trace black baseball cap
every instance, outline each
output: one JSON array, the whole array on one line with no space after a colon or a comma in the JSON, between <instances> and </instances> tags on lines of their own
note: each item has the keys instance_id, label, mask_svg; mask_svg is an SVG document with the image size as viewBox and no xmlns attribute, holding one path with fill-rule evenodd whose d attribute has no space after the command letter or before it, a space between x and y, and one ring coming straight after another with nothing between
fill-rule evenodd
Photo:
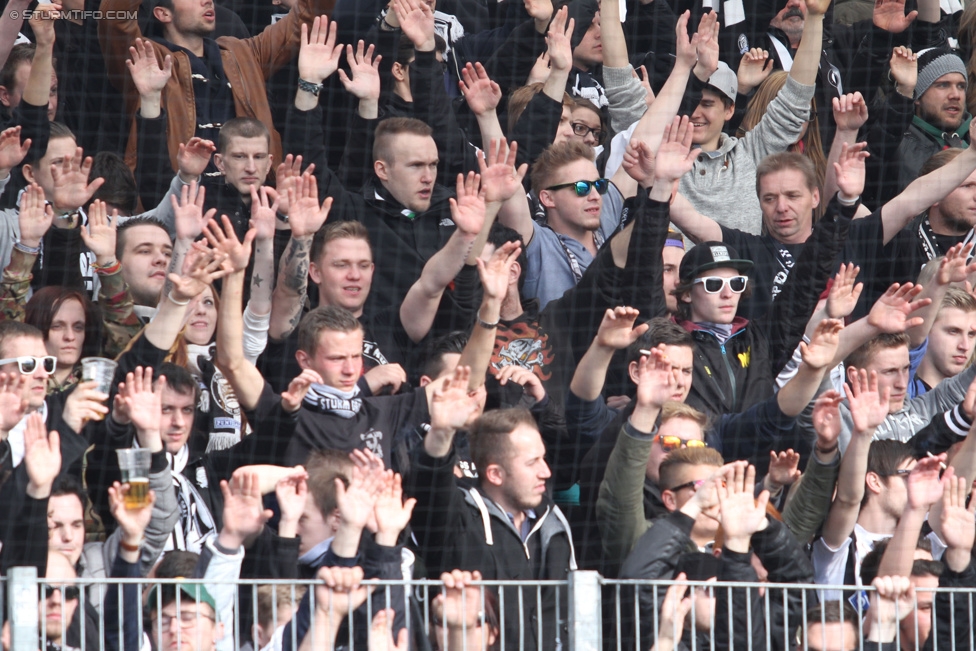
<instances>
[{"instance_id":1,"label":"black baseball cap","mask_svg":"<svg viewBox=\"0 0 976 651\"><path fill-rule=\"evenodd\" d=\"M739 258L738 252L732 247L722 242L710 241L701 243L685 253L679 268L679 279L683 282L692 280L702 272L718 268L732 268L742 273L747 273L754 265L752 261Z\"/></svg>"}]
</instances>

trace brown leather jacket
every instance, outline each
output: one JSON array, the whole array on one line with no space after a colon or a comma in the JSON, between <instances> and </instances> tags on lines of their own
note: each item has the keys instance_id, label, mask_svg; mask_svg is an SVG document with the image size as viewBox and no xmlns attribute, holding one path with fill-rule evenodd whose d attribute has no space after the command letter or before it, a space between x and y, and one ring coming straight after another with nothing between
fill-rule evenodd
<instances>
[{"instance_id":1,"label":"brown leather jacket","mask_svg":"<svg viewBox=\"0 0 976 651\"><path fill-rule=\"evenodd\" d=\"M301 0L286 17L249 39L221 37L216 40L220 49L224 72L231 85L237 117L255 117L267 126L271 133L271 153L275 163L282 160L281 137L274 127L266 90L266 80L299 54L301 23L310 24L316 15L330 15L336 0ZM136 38L144 38L135 17L142 0L102 0L100 8L104 15L114 17L98 21L98 35L109 76L113 84L123 93L127 115L133 115L139 107L139 96L125 63ZM169 54L173 57L173 73L163 91L162 106L167 116L167 143L172 166L176 171L178 146L193 137L197 122L189 58L185 52L173 52L157 42L151 41L160 62ZM136 127L134 119L124 159L133 170L136 164Z\"/></svg>"}]
</instances>

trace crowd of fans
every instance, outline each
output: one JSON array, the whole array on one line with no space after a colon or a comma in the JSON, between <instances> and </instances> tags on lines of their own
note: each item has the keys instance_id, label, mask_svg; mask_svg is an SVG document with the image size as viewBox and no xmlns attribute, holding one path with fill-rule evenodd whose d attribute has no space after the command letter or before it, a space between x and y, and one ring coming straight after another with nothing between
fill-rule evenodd
<instances>
[{"instance_id":1,"label":"crowd of fans","mask_svg":"<svg viewBox=\"0 0 976 651\"><path fill-rule=\"evenodd\" d=\"M35 566L46 585L38 601L46 651L301 649L560 649L569 644L567 576L580 568L611 578L678 581L618 591L602 615L608 644L641 649L938 649L973 643L971 595L933 588L976 588L976 500L969 500L976 473L976 137L976 8L950 0L820 0L693 2L686 0L100 0L7 0L0 22L0 567ZM122 480L117 450L150 451L148 500ZM117 362L109 394L84 375L86 357ZM442 589L424 595L394 583L370 593L363 579L442 581ZM137 581L107 588L84 579L175 579L142 595ZM816 591L745 587L757 583L824 585ZM729 590L687 585L712 580L741 582ZM237 589L237 578L269 584Z\"/></svg>"}]
</instances>

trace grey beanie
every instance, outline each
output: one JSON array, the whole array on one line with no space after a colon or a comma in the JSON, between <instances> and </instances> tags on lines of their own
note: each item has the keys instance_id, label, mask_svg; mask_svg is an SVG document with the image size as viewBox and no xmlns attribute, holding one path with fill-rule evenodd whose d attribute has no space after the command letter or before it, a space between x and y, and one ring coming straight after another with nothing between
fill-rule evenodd
<instances>
[{"instance_id":1,"label":"grey beanie","mask_svg":"<svg viewBox=\"0 0 976 651\"><path fill-rule=\"evenodd\" d=\"M914 97L917 101L936 80L947 74L958 73L968 80L966 66L960 57L954 52L947 48L931 48L918 53L918 71Z\"/></svg>"}]
</instances>

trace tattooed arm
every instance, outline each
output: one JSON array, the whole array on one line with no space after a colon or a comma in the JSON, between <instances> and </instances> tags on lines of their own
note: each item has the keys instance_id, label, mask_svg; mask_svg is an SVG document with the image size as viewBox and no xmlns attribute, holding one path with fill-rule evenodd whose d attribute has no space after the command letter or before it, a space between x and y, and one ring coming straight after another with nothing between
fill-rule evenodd
<instances>
[{"instance_id":1,"label":"tattooed arm","mask_svg":"<svg viewBox=\"0 0 976 651\"><path fill-rule=\"evenodd\" d=\"M259 193L252 185L251 225L256 231L249 301L244 311L244 353L249 362L255 362L266 347L272 306L272 285L274 269L274 251L275 219L278 203L275 191L263 186Z\"/></svg>"},{"instance_id":2,"label":"tattooed arm","mask_svg":"<svg viewBox=\"0 0 976 651\"><path fill-rule=\"evenodd\" d=\"M289 336L295 329L301 319L307 290L309 259L312 240L312 236L297 238L293 235L289 241L280 261L278 279L272 296L271 315L268 334L271 339L282 340Z\"/></svg>"},{"instance_id":3,"label":"tattooed arm","mask_svg":"<svg viewBox=\"0 0 976 651\"><path fill-rule=\"evenodd\" d=\"M316 178L306 172L287 191L289 209L288 213L291 237L279 264L279 276L272 298L269 337L276 340L284 339L296 328L300 320L306 296L311 249L314 235L325 223L333 201L329 197L319 206Z\"/></svg>"}]
</instances>

